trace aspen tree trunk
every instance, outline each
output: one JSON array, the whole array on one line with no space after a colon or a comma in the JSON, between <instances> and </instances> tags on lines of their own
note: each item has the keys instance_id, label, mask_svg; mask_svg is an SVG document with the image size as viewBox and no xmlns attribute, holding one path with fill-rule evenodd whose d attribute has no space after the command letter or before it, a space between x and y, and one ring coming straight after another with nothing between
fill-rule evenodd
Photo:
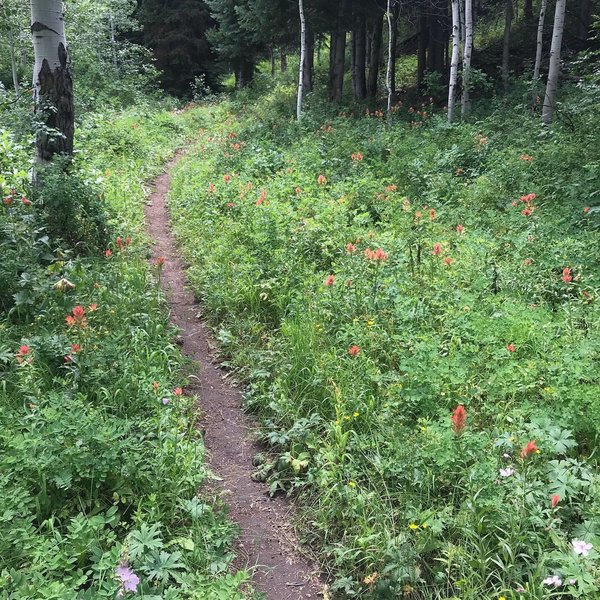
<instances>
[{"instance_id":1,"label":"aspen tree trunk","mask_svg":"<svg viewBox=\"0 0 600 600\"><path fill-rule=\"evenodd\" d=\"M36 142L37 158L39 162L50 162L55 154L64 154L71 155L73 151L74 121L73 91L70 59L64 29L64 17L62 0L31 0L31 28L35 59L33 79L35 111L42 119L45 126L43 130L38 132Z\"/></svg>"},{"instance_id":2,"label":"aspen tree trunk","mask_svg":"<svg viewBox=\"0 0 600 600\"><path fill-rule=\"evenodd\" d=\"M392 97L393 93L392 84L392 67L395 59L393 45L393 27L391 4L391 0L387 0L387 8L386 13L388 29L388 56L386 76L386 83L388 95L387 96L387 109L388 117L391 113Z\"/></svg>"},{"instance_id":3,"label":"aspen tree trunk","mask_svg":"<svg viewBox=\"0 0 600 600\"><path fill-rule=\"evenodd\" d=\"M396 94L396 63L397 51L398 29L398 22L400 11L400 7L397 3L393 11L393 25L391 33L391 47L392 59L391 82L392 95Z\"/></svg>"},{"instance_id":4,"label":"aspen tree trunk","mask_svg":"<svg viewBox=\"0 0 600 600\"><path fill-rule=\"evenodd\" d=\"M116 32L116 28L113 16L111 12L109 15L110 33L110 38L112 53L113 66L116 72L118 70L118 60L117 51Z\"/></svg>"},{"instance_id":5,"label":"aspen tree trunk","mask_svg":"<svg viewBox=\"0 0 600 600\"><path fill-rule=\"evenodd\" d=\"M536 84L540 76L540 71L542 55L543 43L544 24L547 4L547 0L542 0L540 10L537 34L536 53L533 76L534 84Z\"/></svg>"},{"instance_id":6,"label":"aspen tree trunk","mask_svg":"<svg viewBox=\"0 0 600 600\"><path fill-rule=\"evenodd\" d=\"M460 23L459 0L452 0L451 6L452 10L452 51L450 69L448 104L448 121L452 123L455 115L456 95L458 80L458 68L460 55L459 51L460 41Z\"/></svg>"},{"instance_id":7,"label":"aspen tree trunk","mask_svg":"<svg viewBox=\"0 0 600 600\"><path fill-rule=\"evenodd\" d=\"M299 78L297 101L297 119L300 120L302 113L302 107L304 87L306 54L306 24L304 10L303 0L298 0L299 13L301 26L301 48L300 55Z\"/></svg>"},{"instance_id":8,"label":"aspen tree trunk","mask_svg":"<svg viewBox=\"0 0 600 600\"><path fill-rule=\"evenodd\" d=\"M556 3L553 33L549 61L549 71L544 102L542 110L542 122L549 125L552 122L555 110L558 81L560 66L560 58L564 25L566 4L566 0L557 0Z\"/></svg>"},{"instance_id":9,"label":"aspen tree trunk","mask_svg":"<svg viewBox=\"0 0 600 600\"><path fill-rule=\"evenodd\" d=\"M503 42L503 48L501 72L504 90L506 92L508 88L509 71L510 61L510 43L513 15L513 0L506 0L505 7L505 22Z\"/></svg>"},{"instance_id":10,"label":"aspen tree trunk","mask_svg":"<svg viewBox=\"0 0 600 600\"><path fill-rule=\"evenodd\" d=\"M470 88L470 77L471 63L473 44L473 7L472 0L465 0L465 43L463 57L463 76L462 87L461 114L463 118L468 117L471 111Z\"/></svg>"}]
</instances>

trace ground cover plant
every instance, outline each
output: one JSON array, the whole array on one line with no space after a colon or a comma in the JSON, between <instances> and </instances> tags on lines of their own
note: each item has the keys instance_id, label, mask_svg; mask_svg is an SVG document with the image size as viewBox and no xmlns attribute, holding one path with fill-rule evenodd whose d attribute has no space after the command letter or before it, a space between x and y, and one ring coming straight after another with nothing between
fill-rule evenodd
<instances>
[{"instance_id":1,"label":"ground cover plant","mask_svg":"<svg viewBox=\"0 0 600 600\"><path fill-rule=\"evenodd\" d=\"M321 549L336 597L493 599L592 598L600 596L597 444L600 419L598 364L600 346L598 243L598 112L592 101L593 89L565 95L562 110L574 120L543 130L527 108L499 100L480 107L474 122L448 126L443 110L426 98L395 106L390 126L382 110L353 107L334 109L315 99L299 124L290 120L291 90L282 83L263 96L250 91L236 101L204 109L210 126L176 170L169 205L194 290L205 307L228 361L248 382L247 405L262 421L261 433L271 452L257 458L256 478L269 480L271 492L295 492L305 507L306 536Z\"/></svg>"},{"instance_id":2,"label":"ground cover plant","mask_svg":"<svg viewBox=\"0 0 600 600\"><path fill-rule=\"evenodd\" d=\"M65 173L63 165L41 173L37 189L30 190L28 152L6 131L0 130L0 225L2 256L0 271L0 573L0 597L11 600L140 597L149 599L208 598L216 600L246 597L240 590L248 574L229 572L235 530L212 495L198 495L199 488L209 475L203 463L203 443L196 429L195 400L182 392L186 367L169 326L160 289L160 263L149 267L142 209L148 181L172 153L199 125L196 112L167 112L149 108L87 116L78 131L76 164Z\"/></svg>"}]
</instances>

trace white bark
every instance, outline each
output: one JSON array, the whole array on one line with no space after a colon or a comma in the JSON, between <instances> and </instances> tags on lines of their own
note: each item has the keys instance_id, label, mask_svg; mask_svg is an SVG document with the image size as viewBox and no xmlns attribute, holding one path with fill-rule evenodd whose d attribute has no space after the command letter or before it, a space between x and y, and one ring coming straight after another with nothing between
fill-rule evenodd
<instances>
[{"instance_id":1,"label":"white bark","mask_svg":"<svg viewBox=\"0 0 600 600\"><path fill-rule=\"evenodd\" d=\"M36 113L41 115L46 128L38 130L37 139L37 157L40 162L49 162L56 153L72 154L74 126L73 103L71 68L64 28L64 9L62 0L30 0L31 12L31 28L35 59L33 74L33 87Z\"/></svg>"},{"instance_id":2,"label":"white bark","mask_svg":"<svg viewBox=\"0 0 600 600\"><path fill-rule=\"evenodd\" d=\"M473 4L472 0L465 0L465 41L463 59L463 73L461 111L463 118L467 117L470 113L471 109L470 90L470 77L471 63L473 44Z\"/></svg>"},{"instance_id":3,"label":"white bark","mask_svg":"<svg viewBox=\"0 0 600 600\"><path fill-rule=\"evenodd\" d=\"M17 64L15 50L15 39L12 27L9 27L9 46L12 76L14 89L17 96L19 95L20 89L18 77Z\"/></svg>"},{"instance_id":4,"label":"white bark","mask_svg":"<svg viewBox=\"0 0 600 600\"><path fill-rule=\"evenodd\" d=\"M393 92L392 87L392 72L394 55L393 57L393 25L391 5L391 0L387 0L387 10L386 14L388 27L388 56L386 78L386 85L388 93L387 98L387 111L388 117L391 113L392 97Z\"/></svg>"},{"instance_id":5,"label":"white bark","mask_svg":"<svg viewBox=\"0 0 600 600\"><path fill-rule=\"evenodd\" d=\"M542 120L544 124L550 124L553 118L556 104L557 89L560 66L560 59L565 16L566 0L557 0L556 5L552 41L549 60L549 71L542 113Z\"/></svg>"},{"instance_id":6,"label":"white bark","mask_svg":"<svg viewBox=\"0 0 600 600\"><path fill-rule=\"evenodd\" d=\"M459 0L452 0L451 4L452 10L452 48L449 83L448 106L448 120L451 124L454 120L458 77L459 54L460 38L460 19Z\"/></svg>"},{"instance_id":7,"label":"white bark","mask_svg":"<svg viewBox=\"0 0 600 600\"><path fill-rule=\"evenodd\" d=\"M297 119L300 120L302 113L302 107L304 87L305 82L304 81L306 56L306 24L304 10L303 0L298 0L299 11L301 27L301 48L300 55L299 78L297 98Z\"/></svg>"},{"instance_id":8,"label":"white bark","mask_svg":"<svg viewBox=\"0 0 600 600\"><path fill-rule=\"evenodd\" d=\"M547 0L542 0L540 9L537 33L536 53L533 78L535 84L539 80L540 73L543 45L544 24L547 4Z\"/></svg>"}]
</instances>

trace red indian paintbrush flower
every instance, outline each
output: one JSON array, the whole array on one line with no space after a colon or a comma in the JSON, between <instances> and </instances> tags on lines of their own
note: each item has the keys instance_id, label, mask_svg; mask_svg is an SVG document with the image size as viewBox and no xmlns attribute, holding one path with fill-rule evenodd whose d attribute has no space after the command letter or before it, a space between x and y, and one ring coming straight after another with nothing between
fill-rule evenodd
<instances>
[{"instance_id":1,"label":"red indian paintbrush flower","mask_svg":"<svg viewBox=\"0 0 600 600\"><path fill-rule=\"evenodd\" d=\"M463 405L458 405L454 411L451 418L453 431L457 434L461 434L464 430L466 426L467 413Z\"/></svg>"},{"instance_id":2,"label":"red indian paintbrush flower","mask_svg":"<svg viewBox=\"0 0 600 600\"><path fill-rule=\"evenodd\" d=\"M552 496L551 501L551 508L554 509L560 501L561 500L560 495L556 494Z\"/></svg>"},{"instance_id":3,"label":"red indian paintbrush flower","mask_svg":"<svg viewBox=\"0 0 600 600\"><path fill-rule=\"evenodd\" d=\"M435 256L439 256L441 254L442 250L442 245L439 243L435 243L437 244L434 244L432 252Z\"/></svg>"},{"instance_id":4,"label":"red indian paintbrush flower","mask_svg":"<svg viewBox=\"0 0 600 600\"><path fill-rule=\"evenodd\" d=\"M360 349L358 345L351 345L348 350L348 354L353 357L357 356L360 352Z\"/></svg>"},{"instance_id":5,"label":"red indian paintbrush flower","mask_svg":"<svg viewBox=\"0 0 600 600\"><path fill-rule=\"evenodd\" d=\"M26 359L25 357L29 354L30 350L29 346L25 345L21 345L19 349L16 354L16 359L19 364L23 363Z\"/></svg>"},{"instance_id":6,"label":"red indian paintbrush flower","mask_svg":"<svg viewBox=\"0 0 600 600\"><path fill-rule=\"evenodd\" d=\"M324 279L323 285L330 287L334 285L335 281L335 277L333 274L329 274L325 280Z\"/></svg>"},{"instance_id":7,"label":"red indian paintbrush flower","mask_svg":"<svg viewBox=\"0 0 600 600\"><path fill-rule=\"evenodd\" d=\"M521 458L525 459L534 454L539 452L539 449L536 444L536 440L532 440L527 443L522 449L520 454Z\"/></svg>"},{"instance_id":8,"label":"red indian paintbrush flower","mask_svg":"<svg viewBox=\"0 0 600 600\"><path fill-rule=\"evenodd\" d=\"M562 272L562 277L561 277L564 283L569 283L571 282L573 278L571 274L571 269L567 267L565 267Z\"/></svg>"}]
</instances>

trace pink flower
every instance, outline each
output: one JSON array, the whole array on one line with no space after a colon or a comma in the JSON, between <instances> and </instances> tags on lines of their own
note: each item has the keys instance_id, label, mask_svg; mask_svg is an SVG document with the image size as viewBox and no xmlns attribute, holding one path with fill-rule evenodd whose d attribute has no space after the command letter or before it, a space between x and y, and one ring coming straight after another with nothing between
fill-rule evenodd
<instances>
[{"instance_id":1,"label":"pink flower","mask_svg":"<svg viewBox=\"0 0 600 600\"><path fill-rule=\"evenodd\" d=\"M512 353L516 351L516 346L513 344L511 343L506 346L506 350L507 350Z\"/></svg>"},{"instance_id":2,"label":"pink flower","mask_svg":"<svg viewBox=\"0 0 600 600\"><path fill-rule=\"evenodd\" d=\"M139 577L131 570L126 562L120 565L116 570L116 577L120 580L120 584L123 592L130 592L135 593L140 582Z\"/></svg>"},{"instance_id":3,"label":"pink flower","mask_svg":"<svg viewBox=\"0 0 600 600\"><path fill-rule=\"evenodd\" d=\"M464 226L462 224L458 224L456 227L456 230L459 235L461 235L464 231Z\"/></svg>"},{"instance_id":4,"label":"pink flower","mask_svg":"<svg viewBox=\"0 0 600 600\"><path fill-rule=\"evenodd\" d=\"M21 345L18 350L16 354L16 359L19 364L23 363L26 359L25 357L29 355L30 351L30 347L26 345Z\"/></svg>"},{"instance_id":5,"label":"pink flower","mask_svg":"<svg viewBox=\"0 0 600 600\"><path fill-rule=\"evenodd\" d=\"M582 540L572 539L572 547L575 554L586 557L593 548L593 545Z\"/></svg>"},{"instance_id":6,"label":"pink flower","mask_svg":"<svg viewBox=\"0 0 600 600\"><path fill-rule=\"evenodd\" d=\"M551 508L553 509L557 506L561 499L559 494L556 494L552 496L551 501Z\"/></svg>"},{"instance_id":7,"label":"pink flower","mask_svg":"<svg viewBox=\"0 0 600 600\"><path fill-rule=\"evenodd\" d=\"M454 262L454 259L449 256L446 256L443 261L445 265L449 266L450 265Z\"/></svg>"},{"instance_id":8,"label":"pink flower","mask_svg":"<svg viewBox=\"0 0 600 600\"><path fill-rule=\"evenodd\" d=\"M435 256L439 256L441 254L442 250L442 245L441 243L437 243L435 244L434 244L432 252Z\"/></svg>"},{"instance_id":9,"label":"pink flower","mask_svg":"<svg viewBox=\"0 0 600 600\"><path fill-rule=\"evenodd\" d=\"M177 396L181 396L183 393L183 391L181 387L176 387L174 390L174 394Z\"/></svg>"},{"instance_id":10,"label":"pink flower","mask_svg":"<svg viewBox=\"0 0 600 600\"><path fill-rule=\"evenodd\" d=\"M223 177L223 181L226 183L228 183L230 180L231 182L232 176L229 174L225 174Z\"/></svg>"},{"instance_id":11,"label":"pink flower","mask_svg":"<svg viewBox=\"0 0 600 600\"><path fill-rule=\"evenodd\" d=\"M107 258L112 256L112 251L110 249L106 249L105 251L105 255Z\"/></svg>"},{"instance_id":12,"label":"pink flower","mask_svg":"<svg viewBox=\"0 0 600 600\"><path fill-rule=\"evenodd\" d=\"M335 276L332 274L331 274L327 276L327 278L323 281L323 285L330 287L334 285L335 281Z\"/></svg>"},{"instance_id":13,"label":"pink flower","mask_svg":"<svg viewBox=\"0 0 600 600\"><path fill-rule=\"evenodd\" d=\"M562 279L564 283L569 283L571 282L573 278L571 274L571 269L567 267L565 267L562 272L562 276L561 279Z\"/></svg>"},{"instance_id":14,"label":"pink flower","mask_svg":"<svg viewBox=\"0 0 600 600\"><path fill-rule=\"evenodd\" d=\"M389 257L387 253L380 248L378 248L374 251L369 248L367 248L364 253L366 258L373 261L386 261Z\"/></svg>"},{"instance_id":15,"label":"pink flower","mask_svg":"<svg viewBox=\"0 0 600 600\"><path fill-rule=\"evenodd\" d=\"M213 193L215 190L215 186L211 181L209 184L208 191L209 193Z\"/></svg>"},{"instance_id":16,"label":"pink flower","mask_svg":"<svg viewBox=\"0 0 600 600\"><path fill-rule=\"evenodd\" d=\"M356 246L352 243L348 243L346 246L346 250L348 253L352 253L356 251Z\"/></svg>"},{"instance_id":17,"label":"pink flower","mask_svg":"<svg viewBox=\"0 0 600 600\"><path fill-rule=\"evenodd\" d=\"M32 204L30 200L29 200L24 196L22 196L21 199L22 204L26 206L28 206Z\"/></svg>"},{"instance_id":18,"label":"pink flower","mask_svg":"<svg viewBox=\"0 0 600 600\"><path fill-rule=\"evenodd\" d=\"M355 153L354 152L351 156L352 160L356 162L359 162L363 160L363 155L359 152Z\"/></svg>"},{"instance_id":19,"label":"pink flower","mask_svg":"<svg viewBox=\"0 0 600 600\"><path fill-rule=\"evenodd\" d=\"M590 207L584 207L583 210L584 213L588 213L590 211Z\"/></svg>"},{"instance_id":20,"label":"pink flower","mask_svg":"<svg viewBox=\"0 0 600 600\"><path fill-rule=\"evenodd\" d=\"M325 185L327 182L327 178L323 175L322 174L318 176L317 181L319 185Z\"/></svg>"},{"instance_id":21,"label":"pink flower","mask_svg":"<svg viewBox=\"0 0 600 600\"><path fill-rule=\"evenodd\" d=\"M348 350L348 354L353 357L357 356L360 352L360 349L358 345L351 345Z\"/></svg>"}]
</instances>

